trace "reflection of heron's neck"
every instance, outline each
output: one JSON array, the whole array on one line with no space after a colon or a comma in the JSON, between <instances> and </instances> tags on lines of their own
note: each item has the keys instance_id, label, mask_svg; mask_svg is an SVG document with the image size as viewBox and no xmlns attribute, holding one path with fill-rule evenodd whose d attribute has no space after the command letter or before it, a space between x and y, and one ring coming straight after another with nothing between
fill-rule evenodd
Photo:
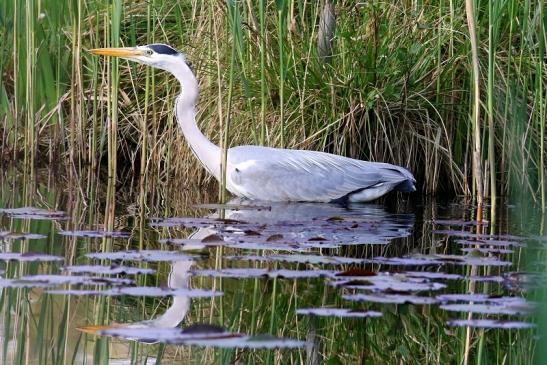
<instances>
[{"instance_id":1,"label":"reflection of heron's neck","mask_svg":"<svg viewBox=\"0 0 547 365\"><path fill-rule=\"evenodd\" d=\"M173 298L172 305L166 310L164 314L153 320L154 327L164 328L175 327L180 324L185 317L190 307L191 299L186 296L175 296ZM172 264L168 280L168 287L172 289L187 289L189 280L189 271L194 261L177 261Z\"/></svg>"},{"instance_id":2,"label":"reflection of heron's neck","mask_svg":"<svg viewBox=\"0 0 547 365\"><path fill-rule=\"evenodd\" d=\"M198 83L192 71L185 62L181 62L180 66L171 71L181 84L181 92L176 101L175 110L175 114L179 125L193 153L207 170L219 180L220 175L220 151L218 147L207 139L199 129L196 123L195 116L195 105L198 95Z\"/></svg>"},{"instance_id":3,"label":"reflection of heron's neck","mask_svg":"<svg viewBox=\"0 0 547 365\"><path fill-rule=\"evenodd\" d=\"M184 296L180 296L176 297L173 297L173 302L171 306L165 311L165 313L155 319L154 320L154 326L160 328L170 328L178 326L184 319L186 315L189 310L191 302L191 298Z\"/></svg>"}]
</instances>

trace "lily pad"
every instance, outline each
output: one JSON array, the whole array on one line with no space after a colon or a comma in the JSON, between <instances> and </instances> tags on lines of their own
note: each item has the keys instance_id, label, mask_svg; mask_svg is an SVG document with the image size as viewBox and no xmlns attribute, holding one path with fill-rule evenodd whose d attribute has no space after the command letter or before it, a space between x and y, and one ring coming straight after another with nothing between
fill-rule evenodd
<instances>
[{"instance_id":1,"label":"lily pad","mask_svg":"<svg viewBox=\"0 0 547 365\"><path fill-rule=\"evenodd\" d=\"M28 240L43 239L48 237L45 235L33 233L23 233L4 231L0 231L0 240Z\"/></svg>"},{"instance_id":2,"label":"lily pad","mask_svg":"<svg viewBox=\"0 0 547 365\"><path fill-rule=\"evenodd\" d=\"M446 294L438 295L437 299L443 302L455 302L462 301L475 302L494 303L502 305L521 305L525 306L529 303L527 300L521 297L501 296L490 295L486 294L458 294L454 293L452 294Z\"/></svg>"},{"instance_id":3,"label":"lily pad","mask_svg":"<svg viewBox=\"0 0 547 365\"><path fill-rule=\"evenodd\" d=\"M525 247L525 244L516 241L500 240L466 240L460 239L455 242L461 245L467 245L477 247L485 247L483 246L492 247Z\"/></svg>"},{"instance_id":4,"label":"lily pad","mask_svg":"<svg viewBox=\"0 0 547 365\"><path fill-rule=\"evenodd\" d=\"M342 295L343 299L351 301L356 301L373 302L380 303L403 304L417 304L419 305L424 304L426 305L438 303L437 299L433 297L419 296L413 295L391 294L387 294L378 293L374 294L350 294Z\"/></svg>"},{"instance_id":5,"label":"lily pad","mask_svg":"<svg viewBox=\"0 0 547 365\"><path fill-rule=\"evenodd\" d=\"M240 261L244 260L251 261L276 262L290 262L297 263L320 264L338 265L351 264L358 264L366 262L362 259L343 257L328 256L306 255L294 254L296 255L273 255L259 256L255 255L235 256L230 256L224 257L228 260Z\"/></svg>"},{"instance_id":6,"label":"lily pad","mask_svg":"<svg viewBox=\"0 0 547 365\"><path fill-rule=\"evenodd\" d=\"M389 291L402 292L414 292L439 290L445 288L445 284L429 281L428 279L407 277L403 275L393 274L394 275L382 274L381 275L369 276L362 279L338 280L330 282L332 286L364 290L376 292L385 292Z\"/></svg>"},{"instance_id":7,"label":"lily pad","mask_svg":"<svg viewBox=\"0 0 547 365\"><path fill-rule=\"evenodd\" d=\"M486 226L490 223L489 222L484 220L482 221L477 221L471 220L471 221L452 219L435 219L431 221L433 222L433 223L438 225L455 226Z\"/></svg>"},{"instance_id":8,"label":"lily pad","mask_svg":"<svg viewBox=\"0 0 547 365\"><path fill-rule=\"evenodd\" d=\"M144 250L140 251L127 251L105 252L89 253L84 256L89 258L103 260L120 260L139 261L154 262L165 261L169 262L193 260L200 257L194 256L190 256L171 251L151 250Z\"/></svg>"},{"instance_id":9,"label":"lily pad","mask_svg":"<svg viewBox=\"0 0 547 365\"><path fill-rule=\"evenodd\" d=\"M0 213L3 213L7 215L11 218L27 219L42 220L60 220L67 219L65 212L61 211L51 210L33 207L21 207L19 208L12 208L8 209L4 208L0 208Z\"/></svg>"},{"instance_id":10,"label":"lily pad","mask_svg":"<svg viewBox=\"0 0 547 365\"><path fill-rule=\"evenodd\" d=\"M410 277L421 278L435 279L458 280L463 278L463 276L459 274L440 272L415 271L404 271L403 274Z\"/></svg>"},{"instance_id":11,"label":"lily pad","mask_svg":"<svg viewBox=\"0 0 547 365\"><path fill-rule=\"evenodd\" d=\"M288 270L284 269L274 270L250 268L235 268L229 269L215 270L197 270L192 272L192 275L198 276L215 277L238 278L254 278L267 277L272 278L276 277L289 279L306 278L311 278L328 277L333 275L334 271L326 270Z\"/></svg>"},{"instance_id":12,"label":"lily pad","mask_svg":"<svg viewBox=\"0 0 547 365\"><path fill-rule=\"evenodd\" d=\"M130 285L134 283L133 280L127 279L102 277L82 276L52 275L43 274L41 275L31 275L11 280L16 284L39 284L39 286L54 286L67 284L70 285Z\"/></svg>"},{"instance_id":13,"label":"lily pad","mask_svg":"<svg viewBox=\"0 0 547 365\"><path fill-rule=\"evenodd\" d=\"M402 266L422 266L439 265L443 265L445 262L438 260L434 258L422 257L373 257L372 262L379 264L387 265Z\"/></svg>"},{"instance_id":14,"label":"lily pad","mask_svg":"<svg viewBox=\"0 0 547 365\"><path fill-rule=\"evenodd\" d=\"M466 253L472 253L476 252L480 253L484 253L489 254L487 253L500 254L510 254L514 252L513 250L502 248L493 248L483 247L477 248L473 247L469 247L467 248L461 248L460 250Z\"/></svg>"},{"instance_id":15,"label":"lily pad","mask_svg":"<svg viewBox=\"0 0 547 365\"><path fill-rule=\"evenodd\" d=\"M468 327L490 329L529 329L537 327L532 323L517 321L496 320L488 319L472 319L470 320L456 320L448 321L447 324L448 326L459 327Z\"/></svg>"},{"instance_id":16,"label":"lily pad","mask_svg":"<svg viewBox=\"0 0 547 365\"><path fill-rule=\"evenodd\" d=\"M64 261L64 257L50 255L36 252L16 253L10 252L8 253L0 253L0 261L10 261L33 262L39 262L60 261Z\"/></svg>"},{"instance_id":17,"label":"lily pad","mask_svg":"<svg viewBox=\"0 0 547 365\"><path fill-rule=\"evenodd\" d=\"M533 306L529 305L505 305L485 304L481 304L474 303L470 304L444 304L439 307L444 310L451 311L471 313L491 314L510 315L524 315L529 314L533 311Z\"/></svg>"},{"instance_id":18,"label":"lily pad","mask_svg":"<svg viewBox=\"0 0 547 365\"><path fill-rule=\"evenodd\" d=\"M137 286L139 287L123 287L100 290L52 290L48 291L49 294L68 295L89 295L112 296L120 296L122 295L144 297L177 297L200 298L206 298L220 296L224 294L220 291L215 291L200 289L167 288L152 287Z\"/></svg>"},{"instance_id":19,"label":"lily pad","mask_svg":"<svg viewBox=\"0 0 547 365\"><path fill-rule=\"evenodd\" d=\"M129 238L131 234L129 232L117 231L90 230L63 230L58 232L60 235L76 237L100 238L106 237L109 238Z\"/></svg>"},{"instance_id":20,"label":"lily pad","mask_svg":"<svg viewBox=\"0 0 547 365\"><path fill-rule=\"evenodd\" d=\"M358 311L350 309L338 308L330 308L324 307L322 308L307 308L297 309L296 313L303 315L321 316L332 317L349 317L358 318L379 317L383 316L381 312L373 311Z\"/></svg>"},{"instance_id":21,"label":"lily pad","mask_svg":"<svg viewBox=\"0 0 547 365\"><path fill-rule=\"evenodd\" d=\"M70 266L62 267L63 271L74 273L89 273L111 275L115 275L119 274L128 275L153 274L155 270L146 268L142 268L123 266L111 265L113 266L89 265L82 265L78 266Z\"/></svg>"}]
</instances>

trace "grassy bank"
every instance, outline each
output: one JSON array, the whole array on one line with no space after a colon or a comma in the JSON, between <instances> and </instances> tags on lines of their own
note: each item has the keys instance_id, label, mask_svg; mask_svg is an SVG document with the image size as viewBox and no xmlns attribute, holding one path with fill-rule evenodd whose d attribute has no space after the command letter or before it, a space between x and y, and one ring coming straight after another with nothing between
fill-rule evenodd
<instances>
[{"instance_id":1,"label":"grassy bank","mask_svg":"<svg viewBox=\"0 0 547 365\"><path fill-rule=\"evenodd\" d=\"M188 150L173 119L172 110L178 87L170 76L121 61L107 63L86 53L86 48L164 42L185 51L201 82L198 122L209 137L218 143L225 136L230 145L248 143L322 150L370 160L401 164L414 172L424 193L447 192L472 195L476 192L472 176L473 153L478 147L479 169L485 195L509 193L510 186L517 186L545 206L545 131L546 102L545 35L546 20L543 0L474 1L472 14L466 13L465 0L407 1L398 2L312 1L297 0L205 2L199 1L81 1L25 0L0 3L0 75L1 153L4 161L24 161L28 171L38 162L70 161L66 169L75 174L103 170L120 181L201 183L207 177ZM477 36L478 94L473 93L474 82L469 23ZM231 133L223 136L229 122Z\"/></svg>"}]
</instances>

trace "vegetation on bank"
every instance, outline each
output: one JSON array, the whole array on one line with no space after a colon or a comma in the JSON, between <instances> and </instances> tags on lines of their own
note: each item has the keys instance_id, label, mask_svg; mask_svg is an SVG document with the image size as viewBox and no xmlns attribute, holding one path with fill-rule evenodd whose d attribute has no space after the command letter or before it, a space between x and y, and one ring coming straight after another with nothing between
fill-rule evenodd
<instances>
[{"instance_id":1,"label":"vegetation on bank","mask_svg":"<svg viewBox=\"0 0 547 365\"><path fill-rule=\"evenodd\" d=\"M168 43L186 53L202 84L198 118L203 131L215 141L235 145L247 143L322 150L358 158L400 164L414 172L424 193L445 191L471 195L483 184L486 197L497 187L497 194L506 194L517 187L545 206L545 133L547 73L545 67L546 23L544 0L455 0L380 2L280 0L236 1L139 1L29 0L0 2L0 37L3 46L0 55L0 108L2 161L25 161L24 168L31 170L37 161L69 161L68 171L105 171L122 182L137 176L142 183L162 181L202 182L206 176L186 147L173 119L173 104L179 88L170 75L117 60L104 61L85 53L91 47ZM473 152L478 150L480 181L478 185L472 180ZM475 33L477 49L474 66L469 32Z\"/></svg>"}]
</instances>

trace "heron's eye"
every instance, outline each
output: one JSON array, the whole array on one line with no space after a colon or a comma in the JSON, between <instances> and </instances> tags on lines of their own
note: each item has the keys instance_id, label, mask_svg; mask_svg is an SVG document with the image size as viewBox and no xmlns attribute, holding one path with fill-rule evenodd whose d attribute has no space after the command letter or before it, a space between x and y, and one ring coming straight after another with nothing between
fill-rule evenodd
<instances>
[{"instance_id":1,"label":"heron's eye","mask_svg":"<svg viewBox=\"0 0 547 365\"><path fill-rule=\"evenodd\" d=\"M152 56L153 55L153 51L151 50L146 50L146 56Z\"/></svg>"}]
</instances>

